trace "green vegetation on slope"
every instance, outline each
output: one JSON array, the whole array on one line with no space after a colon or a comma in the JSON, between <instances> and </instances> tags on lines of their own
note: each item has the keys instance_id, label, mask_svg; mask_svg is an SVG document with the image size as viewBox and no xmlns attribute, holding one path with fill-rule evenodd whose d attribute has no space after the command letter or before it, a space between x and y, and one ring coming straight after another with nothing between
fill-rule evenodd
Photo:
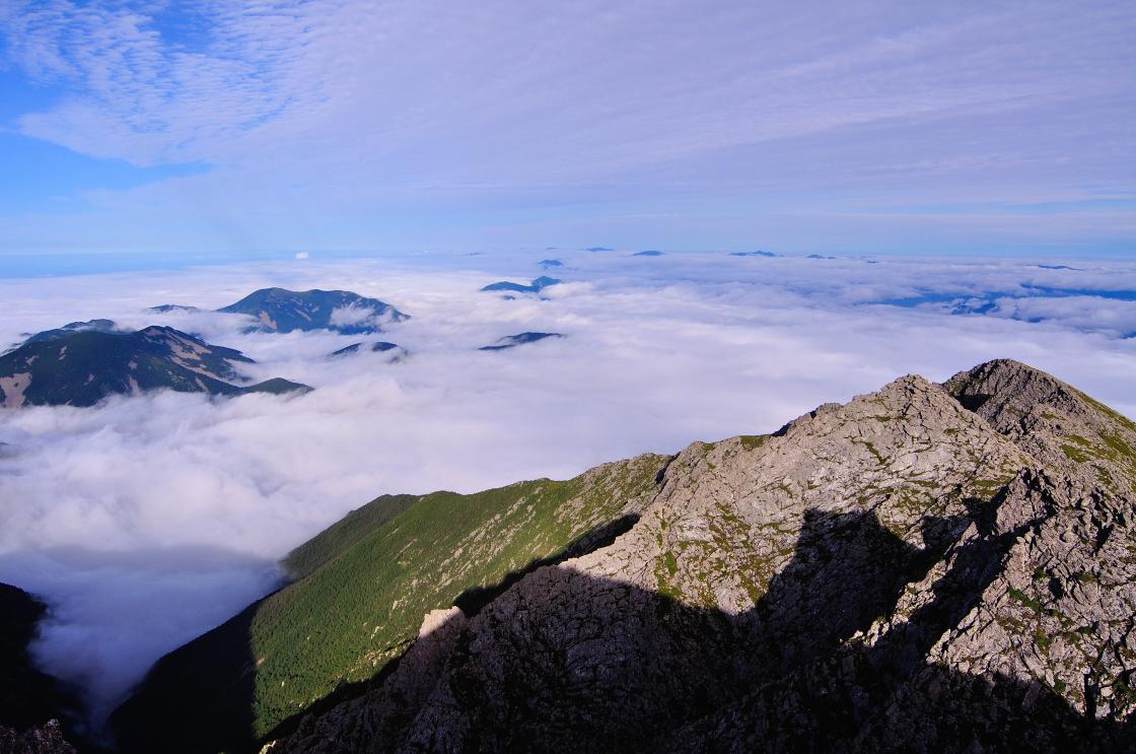
<instances>
[{"instance_id":1,"label":"green vegetation on slope","mask_svg":"<svg viewBox=\"0 0 1136 754\"><path fill-rule=\"evenodd\" d=\"M283 564L292 578L300 579L308 575L324 563L345 551L369 533L410 507L420 497L412 495L383 495L367 504L351 511L319 534L296 548L285 557Z\"/></svg>"},{"instance_id":2,"label":"green vegetation on slope","mask_svg":"<svg viewBox=\"0 0 1136 754\"><path fill-rule=\"evenodd\" d=\"M1081 425L1088 437L1068 432L1063 433L1060 449L1069 460L1092 467L1098 480L1105 489L1117 494L1126 489L1136 492L1136 426L1130 420L1082 393L1077 394L1096 410L1104 421L1096 425Z\"/></svg>"},{"instance_id":3,"label":"green vegetation on slope","mask_svg":"<svg viewBox=\"0 0 1136 754\"><path fill-rule=\"evenodd\" d=\"M569 481L534 480L469 495L441 491L416 498L405 496L379 498L295 551L286 564L306 576L261 601L240 616L161 660L138 693L116 713L114 725L126 749L139 751L177 739L188 750L241 749L344 684L369 679L402 653L416 635L425 613L449 606L466 591L494 586L534 562L557 555L578 538L641 508L655 491L656 478L668 458L650 455L600 467ZM226 740L202 740L216 730L225 730ZM243 661L232 662L236 648L245 654ZM247 726L247 738L237 741L237 731ZM406 509L382 521L400 505Z\"/></svg>"},{"instance_id":4,"label":"green vegetation on slope","mask_svg":"<svg viewBox=\"0 0 1136 754\"><path fill-rule=\"evenodd\" d=\"M552 556L586 531L614 520L629 500L650 491L662 460L657 458L610 466L598 484L584 484L581 477L563 482L535 480L470 495L442 492L429 494L303 580L265 600L252 623L252 646L257 667L254 701L255 735L264 735L275 724L332 691L339 682L365 680L400 653L416 635L424 613L449 606L466 589L491 586L532 561Z\"/></svg>"}]
</instances>

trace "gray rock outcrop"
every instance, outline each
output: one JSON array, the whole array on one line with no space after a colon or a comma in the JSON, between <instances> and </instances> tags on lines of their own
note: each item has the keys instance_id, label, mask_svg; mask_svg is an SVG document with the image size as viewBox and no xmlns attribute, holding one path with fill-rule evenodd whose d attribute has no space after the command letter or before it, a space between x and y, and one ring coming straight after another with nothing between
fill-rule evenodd
<instances>
[{"instance_id":1,"label":"gray rock outcrop","mask_svg":"<svg viewBox=\"0 0 1136 754\"><path fill-rule=\"evenodd\" d=\"M395 668L361 697L305 718L291 735L268 747L274 752L486 751L1078 751L1133 750L1136 658L1136 425L1066 384L1017 362L995 361L957 375L942 386L912 375L841 406L827 404L770 434L692 445L670 460L633 527L603 548L530 573L471 615L459 612L417 642Z\"/></svg>"}]
</instances>

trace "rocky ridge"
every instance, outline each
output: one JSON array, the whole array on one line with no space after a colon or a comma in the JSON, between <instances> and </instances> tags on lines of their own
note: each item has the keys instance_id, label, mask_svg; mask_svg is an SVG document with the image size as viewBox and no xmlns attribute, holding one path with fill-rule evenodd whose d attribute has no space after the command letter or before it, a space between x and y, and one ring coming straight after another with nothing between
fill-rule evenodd
<instances>
[{"instance_id":1,"label":"rocky ridge","mask_svg":"<svg viewBox=\"0 0 1136 754\"><path fill-rule=\"evenodd\" d=\"M485 602L428 615L419 637L387 675L360 696L304 717L294 732L265 747L278 752L560 750L877 751L1131 749L1136 661L1136 535L1133 531L1136 425L1067 385L1017 362L995 361L957 375L942 386L909 376L843 406L825 405L771 434L694 444L664 464L651 495L638 499L634 526L606 546L531 572Z\"/></svg>"},{"instance_id":2,"label":"rocky ridge","mask_svg":"<svg viewBox=\"0 0 1136 754\"><path fill-rule=\"evenodd\" d=\"M16 729L0 726L0 754L76 754L76 749L66 740L60 723L53 719L41 726L18 731Z\"/></svg>"}]
</instances>

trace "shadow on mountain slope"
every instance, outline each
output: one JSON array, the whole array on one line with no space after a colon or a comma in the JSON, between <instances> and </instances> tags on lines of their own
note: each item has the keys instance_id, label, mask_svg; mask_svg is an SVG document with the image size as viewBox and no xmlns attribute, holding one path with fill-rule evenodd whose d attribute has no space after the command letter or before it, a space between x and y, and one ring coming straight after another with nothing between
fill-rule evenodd
<instances>
[{"instance_id":1,"label":"shadow on mountain slope","mask_svg":"<svg viewBox=\"0 0 1136 754\"><path fill-rule=\"evenodd\" d=\"M149 672L147 677L177 678L177 684L147 685L144 681L143 692L132 696L113 713L110 723L118 750L126 752L194 752L245 751L253 749L252 721L252 704L256 667L249 640L251 625L260 602L256 602L226 622L160 659ZM208 670L220 666L239 669L230 687L220 689ZM211 638L217 634L227 637L242 637L242 640L215 641ZM232 699L243 700L238 704L231 704Z\"/></svg>"},{"instance_id":2,"label":"shadow on mountain slope","mask_svg":"<svg viewBox=\"0 0 1136 754\"><path fill-rule=\"evenodd\" d=\"M226 622L156 662L147 677L161 677L162 683L145 683L112 715L111 725L120 751L142 754L156 751L193 753L222 751L243 752L255 750L257 743L253 731L253 706L256 666L251 639L251 627L263 598ZM582 534L556 553L507 574L499 583L465 590L453 602L471 616L532 571L604 548L637 523L638 514L628 514ZM342 682L334 691L276 726L267 738L276 738L290 733L305 715L318 715L380 686L399 667L401 656L386 664L375 677L359 682ZM237 668L234 684L222 689L208 671L218 667Z\"/></svg>"},{"instance_id":3,"label":"shadow on mountain slope","mask_svg":"<svg viewBox=\"0 0 1136 754\"><path fill-rule=\"evenodd\" d=\"M579 557L612 544L616 538L630 530L640 518L638 514L628 514L584 534L555 555L533 561L523 568L509 573L499 582L493 585L466 589L453 602L468 617L473 617L487 605L505 592L513 585L529 574L544 566L553 566L573 558Z\"/></svg>"},{"instance_id":4,"label":"shadow on mountain slope","mask_svg":"<svg viewBox=\"0 0 1136 754\"><path fill-rule=\"evenodd\" d=\"M29 652L29 647L36 636L39 623L47 613L46 606L30 594L14 586L0 583L0 725L20 730L42 725L52 718L62 718L73 711L78 704L72 691L55 679L36 669Z\"/></svg>"},{"instance_id":5,"label":"shadow on mountain slope","mask_svg":"<svg viewBox=\"0 0 1136 754\"><path fill-rule=\"evenodd\" d=\"M658 593L584 574L569 567L538 569L485 606L475 618L453 617L451 631L436 631L410 648L398 669L364 697L303 720L293 735L272 752L485 751L878 751L906 751L1119 750L1133 726L1083 717L1048 687L995 675L971 676L925 662L929 648L977 603L983 589L991 583L1019 530L996 536L989 530L963 544L958 541L969 520L932 519L925 525L925 549L915 549L880 525L873 513L807 512L792 562L774 578L754 609L738 615L686 605ZM920 579L945 555L951 565L922 606L872 644L856 635L893 611L907 584Z\"/></svg>"}]
</instances>

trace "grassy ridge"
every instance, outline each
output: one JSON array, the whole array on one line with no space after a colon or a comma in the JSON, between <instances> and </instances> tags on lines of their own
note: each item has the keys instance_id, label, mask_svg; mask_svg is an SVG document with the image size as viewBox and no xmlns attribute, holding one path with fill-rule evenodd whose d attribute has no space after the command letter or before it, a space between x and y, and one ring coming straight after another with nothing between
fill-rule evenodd
<instances>
[{"instance_id":1,"label":"grassy ridge","mask_svg":"<svg viewBox=\"0 0 1136 754\"><path fill-rule=\"evenodd\" d=\"M420 497L412 495L384 495L350 512L316 536L291 551L282 562L292 579L301 579L332 558L348 549L362 538L411 506Z\"/></svg>"},{"instance_id":2,"label":"grassy ridge","mask_svg":"<svg viewBox=\"0 0 1136 754\"><path fill-rule=\"evenodd\" d=\"M450 606L466 590L492 586L533 562L556 554L582 535L641 508L656 490L656 477L668 458L647 454L627 461L607 464L568 481L534 480L468 495L442 491L423 496L385 496L357 510L293 552L285 563L301 578L159 662L136 695L117 712L113 724L126 751L177 750L240 750L345 683L369 679L402 653L416 635L425 612Z\"/></svg>"},{"instance_id":3,"label":"grassy ridge","mask_svg":"<svg viewBox=\"0 0 1136 754\"><path fill-rule=\"evenodd\" d=\"M426 496L294 585L264 600L251 626L251 646L257 666L254 697L254 734L260 737L281 721L332 691L340 682L367 679L404 650L414 637L426 611L450 606L458 595L470 588L490 586L534 560L552 556L578 536L617 517L631 499L645 497L652 489L663 458L648 457L602 467L597 474L565 481L535 480L469 495L441 492Z\"/></svg>"}]
</instances>

